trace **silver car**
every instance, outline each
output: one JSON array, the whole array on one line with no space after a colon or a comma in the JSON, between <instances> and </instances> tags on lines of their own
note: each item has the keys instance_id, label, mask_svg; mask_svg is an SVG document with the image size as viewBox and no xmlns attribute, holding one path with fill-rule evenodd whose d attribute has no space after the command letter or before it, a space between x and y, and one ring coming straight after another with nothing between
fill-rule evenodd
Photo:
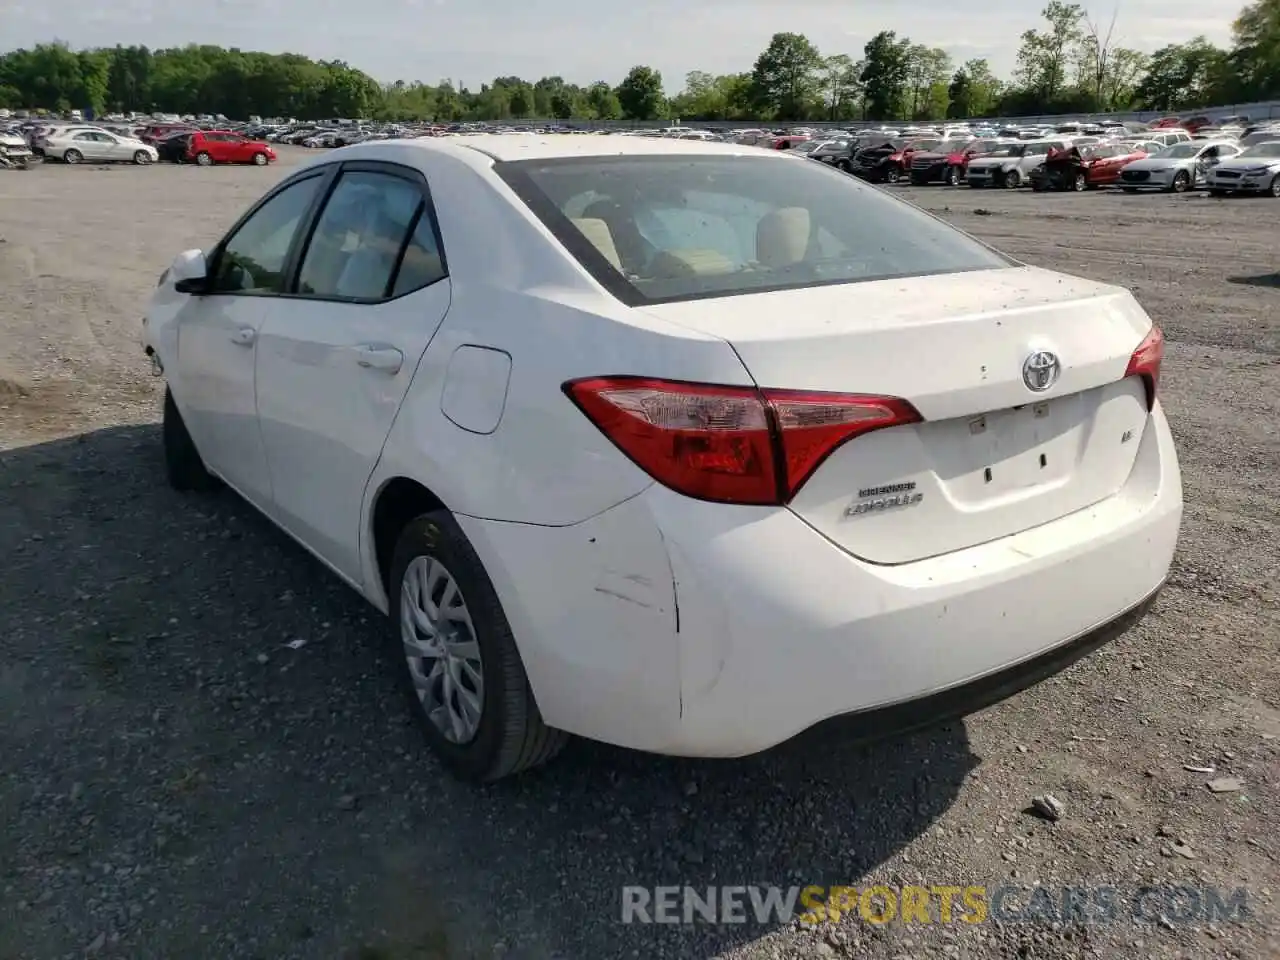
<instances>
[{"instance_id":1,"label":"silver car","mask_svg":"<svg viewBox=\"0 0 1280 960\"><path fill-rule=\"evenodd\" d=\"M1266 193L1280 199L1280 133L1275 141L1259 143L1244 150L1236 156L1222 161L1210 169L1207 179L1207 187L1210 195L1221 196L1232 192L1253 193Z\"/></svg>"},{"instance_id":2,"label":"silver car","mask_svg":"<svg viewBox=\"0 0 1280 960\"><path fill-rule=\"evenodd\" d=\"M121 136L101 129L79 129L52 132L43 143L44 156L73 164L84 161L105 162L131 162L137 164L147 164L155 162L159 157L155 148L138 140Z\"/></svg>"},{"instance_id":3,"label":"silver car","mask_svg":"<svg viewBox=\"0 0 1280 960\"><path fill-rule=\"evenodd\" d=\"M1142 189L1153 189L1180 193L1206 185L1209 170L1225 159L1240 154L1241 148L1232 140L1207 140L1176 143L1155 154L1128 164L1121 170L1119 184L1124 191L1132 193Z\"/></svg>"}]
</instances>

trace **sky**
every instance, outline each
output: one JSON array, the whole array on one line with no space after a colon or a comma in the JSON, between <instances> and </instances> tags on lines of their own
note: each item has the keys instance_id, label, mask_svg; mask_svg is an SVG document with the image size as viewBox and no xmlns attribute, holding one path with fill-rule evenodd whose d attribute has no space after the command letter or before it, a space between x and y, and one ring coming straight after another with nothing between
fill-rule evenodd
<instances>
[{"instance_id":1,"label":"sky","mask_svg":"<svg viewBox=\"0 0 1280 960\"><path fill-rule=\"evenodd\" d=\"M688 71L746 72L776 31L804 33L824 55L847 53L857 59L868 38L890 28L918 43L945 48L957 63L975 57L987 57L999 76L1012 72L1021 31L1038 26L1041 0L911 0L692 0L309 0L0 0L0 43L8 49L58 39L77 47L143 43L153 48L194 42L343 60L384 82L400 79L434 83L444 79L475 89L495 76L517 75L531 81L550 74L584 85L599 79L616 84L634 64L647 64L661 71L669 94L678 92ZM1115 43L1148 51L1201 34L1222 45L1230 41L1230 26L1245 0L1110 0L1092 9L1096 20L1109 21L1116 11Z\"/></svg>"}]
</instances>

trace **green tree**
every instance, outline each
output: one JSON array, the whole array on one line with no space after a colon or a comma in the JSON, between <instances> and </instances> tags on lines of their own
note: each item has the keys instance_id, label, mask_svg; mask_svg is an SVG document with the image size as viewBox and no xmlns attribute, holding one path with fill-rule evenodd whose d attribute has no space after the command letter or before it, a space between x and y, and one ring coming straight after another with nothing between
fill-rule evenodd
<instances>
[{"instance_id":1,"label":"green tree","mask_svg":"<svg viewBox=\"0 0 1280 960\"><path fill-rule=\"evenodd\" d=\"M607 82L597 81L588 88L586 95L586 101L593 117L597 119L610 120L620 118L623 110L613 89Z\"/></svg>"},{"instance_id":2,"label":"green tree","mask_svg":"<svg viewBox=\"0 0 1280 960\"><path fill-rule=\"evenodd\" d=\"M1040 31L1032 29L1022 33L1015 79L1028 91L1034 93L1045 108L1065 90L1071 58L1083 36L1081 25L1084 18L1084 9L1078 5L1051 0L1040 15L1049 23L1047 29Z\"/></svg>"},{"instance_id":3,"label":"green tree","mask_svg":"<svg viewBox=\"0 0 1280 960\"><path fill-rule=\"evenodd\" d=\"M774 34L768 46L756 60L752 74L758 102L775 117L782 120L798 120L807 118L812 103L818 98L820 88L818 74L823 59L816 48L804 35L784 32Z\"/></svg>"},{"instance_id":4,"label":"green tree","mask_svg":"<svg viewBox=\"0 0 1280 960\"><path fill-rule=\"evenodd\" d=\"M661 73L647 66L637 65L630 70L615 92L625 117L629 119L642 120L654 120L664 115L666 103Z\"/></svg>"},{"instance_id":5,"label":"green tree","mask_svg":"<svg viewBox=\"0 0 1280 960\"><path fill-rule=\"evenodd\" d=\"M1234 47L1230 55L1230 63L1237 78L1235 94L1237 98L1264 100L1280 97L1280 0L1257 0L1243 9L1233 25Z\"/></svg>"},{"instance_id":6,"label":"green tree","mask_svg":"<svg viewBox=\"0 0 1280 960\"><path fill-rule=\"evenodd\" d=\"M1202 35L1185 43L1168 45L1157 50L1147 61L1145 73L1137 83L1133 96L1139 105L1146 109L1164 111L1205 106L1212 102L1227 59L1227 53L1213 45Z\"/></svg>"},{"instance_id":7,"label":"green tree","mask_svg":"<svg viewBox=\"0 0 1280 960\"><path fill-rule=\"evenodd\" d=\"M823 59L821 66L821 88L826 110L827 119L833 121L854 119L857 115L856 106L862 91L862 84L860 78L861 66L854 63L850 55L838 54Z\"/></svg>"},{"instance_id":8,"label":"green tree","mask_svg":"<svg viewBox=\"0 0 1280 960\"><path fill-rule=\"evenodd\" d=\"M912 119L929 120L944 117L947 107L947 79L952 70L951 60L945 50L914 44L907 47L908 101L904 106L907 116Z\"/></svg>"},{"instance_id":9,"label":"green tree","mask_svg":"<svg viewBox=\"0 0 1280 960\"><path fill-rule=\"evenodd\" d=\"M532 108L531 98L523 86L515 88L511 93L509 103L509 108L512 116L518 118L523 118L528 116Z\"/></svg>"},{"instance_id":10,"label":"green tree","mask_svg":"<svg viewBox=\"0 0 1280 960\"><path fill-rule=\"evenodd\" d=\"M863 66L860 79L864 86L864 111L867 119L882 121L900 117L910 76L909 52L912 44L905 38L899 40L894 31L882 31L865 44Z\"/></svg>"}]
</instances>

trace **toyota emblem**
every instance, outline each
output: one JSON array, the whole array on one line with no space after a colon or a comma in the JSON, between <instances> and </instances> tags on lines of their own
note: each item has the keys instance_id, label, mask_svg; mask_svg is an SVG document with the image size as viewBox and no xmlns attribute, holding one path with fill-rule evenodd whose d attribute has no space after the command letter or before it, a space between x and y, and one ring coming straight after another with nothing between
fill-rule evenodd
<instances>
[{"instance_id":1,"label":"toyota emblem","mask_svg":"<svg viewBox=\"0 0 1280 960\"><path fill-rule=\"evenodd\" d=\"M1054 353L1042 350L1031 353L1024 362L1022 369L1023 380L1028 389L1034 392L1044 392L1054 385L1058 379L1061 371L1061 365L1058 358Z\"/></svg>"}]
</instances>

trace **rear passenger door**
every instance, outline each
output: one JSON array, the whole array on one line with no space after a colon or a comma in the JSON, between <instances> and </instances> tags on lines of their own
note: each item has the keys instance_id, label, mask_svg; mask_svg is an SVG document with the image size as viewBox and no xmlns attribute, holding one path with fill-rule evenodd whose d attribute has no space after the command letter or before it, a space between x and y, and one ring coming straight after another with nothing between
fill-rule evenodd
<instances>
[{"instance_id":1,"label":"rear passenger door","mask_svg":"<svg viewBox=\"0 0 1280 960\"><path fill-rule=\"evenodd\" d=\"M418 171L388 163L347 162L333 183L300 257L287 296L273 302L259 338L256 377L258 415L272 480L275 519L341 574L357 584L360 580L359 540L363 492L421 357L443 320L451 299L448 272L427 184Z\"/></svg>"}]
</instances>

